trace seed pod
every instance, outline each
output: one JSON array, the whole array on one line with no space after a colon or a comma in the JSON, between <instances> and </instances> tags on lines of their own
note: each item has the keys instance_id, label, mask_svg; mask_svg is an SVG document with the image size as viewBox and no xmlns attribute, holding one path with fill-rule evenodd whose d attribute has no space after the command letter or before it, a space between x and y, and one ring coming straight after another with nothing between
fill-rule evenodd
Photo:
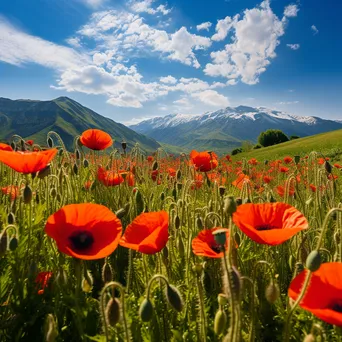
<instances>
[{"instance_id":1,"label":"seed pod","mask_svg":"<svg viewBox=\"0 0 342 342\"><path fill-rule=\"evenodd\" d=\"M174 224L176 229L178 230L180 228L181 222L181 221L178 215L175 217L175 221Z\"/></svg>"},{"instance_id":2,"label":"seed pod","mask_svg":"<svg viewBox=\"0 0 342 342\"><path fill-rule=\"evenodd\" d=\"M78 173L78 167L76 163L73 165L73 172L76 176Z\"/></svg>"},{"instance_id":3,"label":"seed pod","mask_svg":"<svg viewBox=\"0 0 342 342\"><path fill-rule=\"evenodd\" d=\"M154 310L153 306L150 300L146 298L141 304L139 310L139 314L140 318L143 322L147 322L151 320Z\"/></svg>"},{"instance_id":4,"label":"seed pod","mask_svg":"<svg viewBox=\"0 0 342 342\"><path fill-rule=\"evenodd\" d=\"M226 295L221 293L218 296L218 302L220 306L223 306L227 304L228 303L228 299Z\"/></svg>"},{"instance_id":5,"label":"seed pod","mask_svg":"<svg viewBox=\"0 0 342 342\"><path fill-rule=\"evenodd\" d=\"M227 236L226 237L227 229L219 229L213 232L214 238L215 241L218 245L223 246L225 245Z\"/></svg>"},{"instance_id":6,"label":"seed pod","mask_svg":"<svg viewBox=\"0 0 342 342\"><path fill-rule=\"evenodd\" d=\"M223 310L219 309L216 314L215 316L214 323L214 331L216 335L221 335L224 331L226 327L227 322L227 318L226 314Z\"/></svg>"},{"instance_id":7,"label":"seed pod","mask_svg":"<svg viewBox=\"0 0 342 342\"><path fill-rule=\"evenodd\" d=\"M5 254L7 250L7 246L8 240L6 231L0 235L0 256L1 258Z\"/></svg>"},{"instance_id":8,"label":"seed pod","mask_svg":"<svg viewBox=\"0 0 342 342\"><path fill-rule=\"evenodd\" d=\"M113 327L119 322L121 314L120 311L120 303L118 299L116 298L111 298L108 302L106 306L105 313L105 317L107 324L108 324Z\"/></svg>"},{"instance_id":9,"label":"seed pod","mask_svg":"<svg viewBox=\"0 0 342 342\"><path fill-rule=\"evenodd\" d=\"M12 212L8 214L7 221L9 225L10 225L14 224L15 220L15 216Z\"/></svg>"},{"instance_id":10,"label":"seed pod","mask_svg":"<svg viewBox=\"0 0 342 342\"><path fill-rule=\"evenodd\" d=\"M224 201L224 205L223 210L225 214L231 215L237 210L237 206L235 200L233 196L227 196Z\"/></svg>"},{"instance_id":11,"label":"seed pod","mask_svg":"<svg viewBox=\"0 0 342 342\"><path fill-rule=\"evenodd\" d=\"M24 189L23 196L24 202L25 204L29 204L31 202L32 198L32 190L30 186L28 185L26 185Z\"/></svg>"},{"instance_id":12,"label":"seed pod","mask_svg":"<svg viewBox=\"0 0 342 342\"><path fill-rule=\"evenodd\" d=\"M10 240L9 243L9 248L12 252L13 251L18 247L18 240L15 235L13 235Z\"/></svg>"},{"instance_id":13,"label":"seed pod","mask_svg":"<svg viewBox=\"0 0 342 342\"><path fill-rule=\"evenodd\" d=\"M142 195L140 191L138 190L137 189L135 196L137 212L138 215L142 213L144 209L144 203Z\"/></svg>"},{"instance_id":14,"label":"seed pod","mask_svg":"<svg viewBox=\"0 0 342 342\"><path fill-rule=\"evenodd\" d=\"M272 280L270 284L267 287L265 291L265 296L267 301L272 304L276 302L280 295L279 285Z\"/></svg>"},{"instance_id":15,"label":"seed pod","mask_svg":"<svg viewBox=\"0 0 342 342\"><path fill-rule=\"evenodd\" d=\"M174 285L168 284L166 287L166 291L165 295L168 302L175 310L179 312L182 311L183 307L183 301L181 295L179 291Z\"/></svg>"},{"instance_id":16,"label":"seed pod","mask_svg":"<svg viewBox=\"0 0 342 342\"><path fill-rule=\"evenodd\" d=\"M102 279L104 283L107 283L112 281L113 279L113 270L110 264L106 262L105 263L102 269Z\"/></svg>"},{"instance_id":17,"label":"seed pod","mask_svg":"<svg viewBox=\"0 0 342 342\"><path fill-rule=\"evenodd\" d=\"M84 159L83 162L83 166L84 168L88 168L89 166L89 161L86 159Z\"/></svg>"},{"instance_id":18,"label":"seed pod","mask_svg":"<svg viewBox=\"0 0 342 342\"><path fill-rule=\"evenodd\" d=\"M51 137L48 137L47 142L47 146L48 144L49 148L52 148L53 146L53 141Z\"/></svg>"},{"instance_id":19,"label":"seed pod","mask_svg":"<svg viewBox=\"0 0 342 342\"><path fill-rule=\"evenodd\" d=\"M126 212L124 208L123 208L119 209L119 210L115 212L115 215L120 219L122 219L126 214Z\"/></svg>"},{"instance_id":20,"label":"seed pod","mask_svg":"<svg viewBox=\"0 0 342 342\"><path fill-rule=\"evenodd\" d=\"M318 250L313 250L308 256L306 260L306 266L311 272L315 272L316 271L320 268L321 262L321 257Z\"/></svg>"}]
</instances>

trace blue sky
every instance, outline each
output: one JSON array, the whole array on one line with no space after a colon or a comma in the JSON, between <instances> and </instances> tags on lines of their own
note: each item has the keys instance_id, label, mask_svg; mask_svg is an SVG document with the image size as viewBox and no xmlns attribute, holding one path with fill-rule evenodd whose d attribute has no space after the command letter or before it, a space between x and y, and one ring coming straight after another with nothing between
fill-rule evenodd
<instances>
[{"instance_id":1,"label":"blue sky","mask_svg":"<svg viewBox=\"0 0 342 342\"><path fill-rule=\"evenodd\" d=\"M342 51L340 40L342 30L339 20L342 2L334 0L303 0L299 1L283 0L264 1L246 0L170 0L166 2L157 0L2 0L0 4L0 97L47 100L62 96L68 96L103 115L124 123L134 123L142 119L174 113L198 114L230 106L244 105L269 107L300 115L312 115L335 119L342 119L342 65L340 58Z\"/></svg>"}]
</instances>

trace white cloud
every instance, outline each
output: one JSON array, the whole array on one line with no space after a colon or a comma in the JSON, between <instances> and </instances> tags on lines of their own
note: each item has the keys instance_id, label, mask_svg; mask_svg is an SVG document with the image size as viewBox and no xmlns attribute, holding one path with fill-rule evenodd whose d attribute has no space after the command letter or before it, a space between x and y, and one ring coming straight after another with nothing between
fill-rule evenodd
<instances>
[{"instance_id":1,"label":"white cloud","mask_svg":"<svg viewBox=\"0 0 342 342\"><path fill-rule=\"evenodd\" d=\"M241 18L236 16L233 20L229 17L225 17L225 26L221 25L212 39L221 40L226 38L228 31L233 30L231 39L232 43L225 45L224 50L215 51L210 54L213 63L207 63L204 70L206 75L216 77L224 77L228 79L228 85L234 85L239 79L243 82L250 85L258 83L260 74L266 71L267 67L276 56L275 50L279 43L279 39L284 33L285 28L287 24L287 16L280 19L274 14L270 6L270 0L265 0L256 8L245 10ZM294 7L287 7L285 10L288 16L293 16L295 11Z\"/></svg>"},{"instance_id":2,"label":"white cloud","mask_svg":"<svg viewBox=\"0 0 342 342\"><path fill-rule=\"evenodd\" d=\"M299 9L297 5L287 5L289 6L285 7L284 14L284 16L289 18L292 17L296 17L298 13Z\"/></svg>"},{"instance_id":3,"label":"white cloud","mask_svg":"<svg viewBox=\"0 0 342 342\"><path fill-rule=\"evenodd\" d=\"M177 83L177 79L174 77L170 75L169 75L165 77L161 77L159 78L160 82L168 84L173 84Z\"/></svg>"},{"instance_id":4,"label":"white cloud","mask_svg":"<svg viewBox=\"0 0 342 342\"><path fill-rule=\"evenodd\" d=\"M55 69L62 69L75 67L87 63L88 57L85 56L78 53L73 49L68 47L56 44L28 34L16 28L7 21L4 17L0 16L0 61L19 66L25 64L32 63L39 64L43 66Z\"/></svg>"},{"instance_id":5,"label":"white cloud","mask_svg":"<svg viewBox=\"0 0 342 342\"><path fill-rule=\"evenodd\" d=\"M287 48L288 47L293 50L298 50L300 48L300 44L287 44Z\"/></svg>"},{"instance_id":6,"label":"white cloud","mask_svg":"<svg viewBox=\"0 0 342 342\"><path fill-rule=\"evenodd\" d=\"M210 22L204 22L196 26L197 31L204 30L210 31L209 30L209 29L212 25L212 23Z\"/></svg>"},{"instance_id":7,"label":"white cloud","mask_svg":"<svg viewBox=\"0 0 342 342\"><path fill-rule=\"evenodd\" d=\"M149 14L155 14L160 13L164 15L170 14L171 10L172 9L168 9L165 4L160 5L156 8L152 8L152 5L155 0L143 0L141 1L132 1L131 4L131 8L134 12L141 13L145 12Z\"/></svg>"},{"instance_id":8,"label":"white cloud","mask_svg":"<svg viewBox=\"0 0 342 342\"><path fill-rule=\"evenodd\" d=\"M81 46L81 40L77 37L72 37L67 39L66 38L66 42L73 47L78 48L82 47Z\"/></svg>"},{"instance_id":9,"label":"white cloud","mask_svg":"<svg viewBox=\"0 0 342 342\"><path fill-rule=\"evenodd\" d=\"M283 102L279 102L275 104L282 105L290 105L297 104L300 102L298 101L287 101Z\"/></svg>"},{"instance_id":10,"label":"white cloud","mask_svg":"<svg viewBox=\"0 0 342 342\"><path fill-rule=\"evenodd\" d=\"M216 107L226 107L230 105L228 98L224 96L213 90L203 90L205 91L198 92L191 94L192 97L208 105Z\"/></svg>"},{"instance_id":11,"label":"white cloud","mask_svg":"<svg viewBox=\"0 0 342 342\"><path fill-rule=\"evenodd\" d=\"M93 8L97 8L101 6L106 2L108 1L106 0L78 0L83 3L87 6Z\"/></svg>"},{"instance_id":12,"label":"white cloud","mask_svg":"<svg viewBox=\"0 0 342 342\"><path fill-rule=\"evenodd\" d=\"M312 30L314 35L318 34L319 32L319 31L315 25L313 25L311 26L311 30Z\"/></svg>"},{"instance_id":13,"label":"white cloud","mask_svg":"<svg viewBox=\"0 0 342 342\"><path fill-rule=\"evenodd\" d=\"M228 16L221 20L218 20L216 27L216 35L215 33L212 37L212 40L216 41L220 41L225 39L226 38L228 33L234 26L238 20L239 19L239 15L237 15L233 18L232 18Z\"/></svg>"}]
</instances>

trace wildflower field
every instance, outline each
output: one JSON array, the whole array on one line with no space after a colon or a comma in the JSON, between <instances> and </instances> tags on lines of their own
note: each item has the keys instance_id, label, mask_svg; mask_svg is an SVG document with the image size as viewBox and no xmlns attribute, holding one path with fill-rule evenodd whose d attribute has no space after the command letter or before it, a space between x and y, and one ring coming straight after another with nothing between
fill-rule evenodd
<instances>
[{"instance_id":1,"label":"wildflower field","mask_svg":"<svg viewBox=\"0 0 342 342\"><path fill-rule=\"evenodd\" d=\"M75 139L75 151L67 152L59 135L48 132L46 149L14 135L12 145L0 144L0 341L198 341L202 342L225 341L342 341L342 216L340 172L342 163L315 152L288 156L279 160L235 159L228 155L220 158L212 151L196 152L176 157L159 150L148 156L137 146L128 151L125 141L119 150L113 147L111 136L99 130L88 130Z\"/></svg>"}]
</instances>

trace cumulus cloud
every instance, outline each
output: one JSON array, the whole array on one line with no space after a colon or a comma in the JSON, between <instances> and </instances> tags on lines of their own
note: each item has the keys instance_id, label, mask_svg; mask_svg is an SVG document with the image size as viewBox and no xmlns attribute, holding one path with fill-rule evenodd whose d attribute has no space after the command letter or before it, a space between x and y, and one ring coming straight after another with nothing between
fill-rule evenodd
<instances>
[{"instance_id":1,"label":"cumulus cloud","mask_svg":"<svg viewBox=\"0 0 342 342\"><path fill-rule=\"evenodd\" d=\"M288 47L293 50L298 50L300 48L300 44L287 44L287 48Z\"/></svg>"},{"instance_id":2,"label":"cumulus cloud","mask_svg":"<svg viewBox=\"0 0 342 342\"><path fill-rule=\"evenodd\" d=\"M315 25L313 25L311 26L311 30L312 30L314 35L318 34L319 32L319 31Z\"/></svg>"},{"instance_id":3,"label":"cumulus cloud","mask_svg":"<svg viewBox=\"0 0 342 342\"><path fill-rule=\"evenodd\" d=\"M265 0L260 5L255 8L245 10L241 17L237 16L233 18L227 17L217 30L217 33L211 38L217 40L221 40L226 38L229 31L232 31L231 43L226 45L223 50L215 51L211 52L212 63L207 63L204 70L206 75L216 77L224 77L228 79L228 85L234 85L239 80L247 84L253 85L259 82L259 76L266 71L267 67L276 56L275 50L279 43L279 38L284 34L287 23L287 17L294 16L295 12L294 4L285 8L286 15L281 20L276 16L271 9L269 0Z\"/></svg>"},{"instance_id":4,"label":"cumulus cloud","mask_svg":"<svg viewBox=\"0 0 342 342\"><path fill-rule=\"evenodd\" d=\"M284 14L284 16L289 18L292 17L296 17L298 13L299 9L297 5L287 5L289 6L285 7Z\"/></svg>"},{"instance_id":5,"label":"cumulus cloud","mask_svg":"<svg viewBox=\"0 0 342 342\"><path fill-rule=\"evenodd\" d=\"M86 64L89 58L80 54L73 49L68 47L56 44L28 34L18 29L9 23L5 18L0 16L0 61L19 66L24 64L31 63L39 64L46 67L57 69L71 68L82 64Z\"/></svg>"},{"instance_id":6,"label":"cumulus cloud","mask_svg":"<svg viewBox=\"0 0 342 342\"><path fill-rule=\"evenodd\" d=\"M144 0L140 1L132 1L131 4L131 8L134 12L141 13L145 12L149 14L155 14L160 13L164 15L166 15L170 13L172 9L168 9L165 5L162 4L155 8L152 7L152 4L156 1L154 0Z\"/></svg>"},{"instance_id":7,"label":"cumulus cloud","mask_svg":"<svg viewBox=\"0 0 342 342\"><path fill-rule=\"evenodd\" d=\"M208 105L216 107L226 107L230 105L228 98L220 94L216 91L212 90L203 90L205 91L198 92L191 94L192 97Z\"/></svg>"},{"instance_id":8,"label":"cumulus cloud","mask_svg":"<svg viewBox=\"0 0 342 342\"><path fill-rule=\"evenodd\" d=\"M284 102L279 102L275 104L282 105L290 105L297 104L300 102L298 101L282 101Z\"/></svg>"},{"instance_id":9,"label":"cumulus cloud","mask_svg":"<svg viewBox=\"0 0 342 342\"><path fill-rule=\"evenodd\" d=\"M160 77L160 82L168 84L173 84L177 83L177 79L174 77L170 75L169 75L165 77Z\"/></svg>"},{"instance_id":10,"label":"cumulus cloud","mask_svg":"<svg viewBox=\"0 0 342 342\"><path fill-rule=\"evenodd\" d=\"M196 26L197 31L204 30L210 31L209 30L209 29L212 25L212 23L208 21L209 22L204 22Z\"/></svg>"},{"instance_id":11,"label":"cumulus cloud","mask_svg":"<svg viewBox=\"0 0 342 342\"><path fill-rule=\"evenodd\" d=\"M87 6L93 8L97 8L101 6L107 2L109 0L77 0L83 3Z\"/></svg>"}]
</instances>

